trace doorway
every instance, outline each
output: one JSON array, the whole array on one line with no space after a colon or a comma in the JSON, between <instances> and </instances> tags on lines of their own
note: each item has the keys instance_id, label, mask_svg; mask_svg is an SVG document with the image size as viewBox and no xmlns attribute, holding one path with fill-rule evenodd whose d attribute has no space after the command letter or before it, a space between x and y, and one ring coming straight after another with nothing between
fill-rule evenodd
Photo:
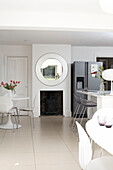
<instances>
[{"instance_id":1,"label":"doorway","mask_svg":"<svg viewBox=\"0 0 113 170\"><path fill-rule=\"evenodd\" d=\"M28 72L28 58L23 56L22 57L18 57L14 56L15 57L9 56L7 58L7 81L10 82L10 80L19 81L20 81L20 83L16 88L16 95L22 95L27 97L28 95L28 74L27 76ZM18 107L27 107L28 105L28 101L26 100L22 100L24 101L19 101L15 103L14 104ZM23 114L25 115L25 112L22 112L24 113L20 113Z\"/></svg>"},{"instance_id":2,"label":"doorway","mask_svg":"<svg viewBox=\"0 0 113 170\"><path fill-rule=\"evenodd\" d=\"M108 69L112 68L113 70L113 57L98 57L96 58L97 62L103 62L104 71L106 69ZM105 81L104 79L105 90L110 90L111 89L111 85L110 81Z\"/></svg>"}]
</instances>

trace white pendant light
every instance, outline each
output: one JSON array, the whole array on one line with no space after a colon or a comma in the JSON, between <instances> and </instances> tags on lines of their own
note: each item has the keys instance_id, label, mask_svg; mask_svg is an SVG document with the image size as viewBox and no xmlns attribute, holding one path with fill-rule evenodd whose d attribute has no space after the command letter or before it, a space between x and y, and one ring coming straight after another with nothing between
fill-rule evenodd
<instances>
[{"instance_id":1,"label":"white pendant light","mask_svg":"<svg viewBox=\"0 0 113 170\"><path fill-rule=\"evenodd\" d=\"M103 11L109 13L113 14L113 0L99 0L100 5Z\"/></svg>"},{"instance_id":2,"label":"white pendant light","mask_svg":"<svg viewBox=\"0 0 113 170\"><path fill-rule=\"evenodd\" d=\"M113 83L113 69L107 69L103 71L102 74L103 79L108 80L106 81L111 81L111 91L110 95L113 95L113 89L112 85L113 87L112 81Z\"/></svg>"}]
</instances>

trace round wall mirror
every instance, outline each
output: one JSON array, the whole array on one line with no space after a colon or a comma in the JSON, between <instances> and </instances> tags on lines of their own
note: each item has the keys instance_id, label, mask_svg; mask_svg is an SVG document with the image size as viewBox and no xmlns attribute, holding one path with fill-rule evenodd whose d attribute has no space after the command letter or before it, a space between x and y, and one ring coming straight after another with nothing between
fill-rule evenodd
<instances>
[{"instance_id":1,"label":"round wall mirror","mask_svg":"<svg viewBox=\"0 0 113 170\"><path fill-rule=\"evenodd\" d=\"M56 85L60 83L66 78L68 70L67 64L65 60L59 55L54 53L50 53L46 54L40 57L41 58L37 61L36 66L36 74L39 80L43 83L47 85Z\"/></svg>"}]
</instances>

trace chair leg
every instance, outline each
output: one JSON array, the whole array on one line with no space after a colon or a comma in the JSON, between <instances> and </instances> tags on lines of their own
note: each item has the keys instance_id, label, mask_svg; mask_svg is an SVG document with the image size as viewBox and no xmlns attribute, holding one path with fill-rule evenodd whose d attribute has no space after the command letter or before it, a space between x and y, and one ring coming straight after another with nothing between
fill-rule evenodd
<instances>
[{"instance_id":1,"label":"chair leg","mask_svg":"<svg viewBox=\"0 0 113 170\"><path fill-rule=\"evenodd\" d=\"M13 133L15 133L14 124L13 125Z\"/></svg>"},{"instance_id":2,"label":"chair leg","mask_svg":"<svg viewBox=\"0 0 113 170\"><path fill-rule=\"evenodd\" d=\"M79 118L81 117L79 116L83 113L84 109L84 105L78 117ZM78 114L78 113L77 112L77 114ZM75 120L76 122L76 119ZM75 125L75 122L74 123Z\"/></svg>"},{"instance_id":3,"label":"chair leg","mask_svg":"<svg viewBox=\"0 0 113 170\"><path fill-rule=\"evenodd\" d=\"M32 111L32 115L33 123L33 128L35 128L34 117L34 113L32 109L31 113Z\"/></svg>"},{"instance_id":4,"label":"chair leg","mask_svg":"<svg viewBox=\"0 0 113 170\"><path fill-rule=\"evenodd\" d=\"M73 124L74 119L76 116L76 112L79 106L80 105L77 105L73 114L73 118L70 122L69 126L71 127Z\"/></svg>"},{"instance_id":5,"label":"chair leg","mask_svg":"<svg viewBox=\"0 0 113 170\"><path fill-rule=\"evenodd\" d=\"M83 118L86 110L86 106L83 110L83 114L81 119L80 124L82 124Z\"/></svg>"},{"instance_id":6,"label":"chair leg","mask_svg":"<svg viewBox=\"0 0 113 170\"><path fill-rule=\"evenodd\" d=\"M15 120L17 128L18 130L18 117L16 120L16 115L14 111Z\"/></svg>"},{"instance_id":7,"label":"chair leg","mask_svg":"<svg viewBox=\"0 0 113 170\"><path fill-rule=\"evenodd\" d=\"M13 124L13 133L15 133L14 122ZM15 116L15 112L14 111L13 116ZM12 116L11 115L13 114L9 115L11 116L11 120L12 120Z\"/></svg>"},{"instance_id":8,"label":"chair leg","mask_svg":"<svg viewBox=\"0 0 113 170\"><path fill-rule=\"evenodd\" d=\"M3 124L3 122L4 114L2 112L1 124Z\"/></svg>"},{"instance_id":9,"label":"chair leg","mask_svg":"<svg viewBox=\"0 0 113 170\"><path fill-rule=\"evenodd\" d=\"M92 151L92 160L94 157L95 147L95 143L91 138ZM100 152L100 157L102 157L103 153L103 149L101 147Z\"/></svg>"},{"instance_id":10,"label":"chair leg","mask_svg":"<svg viewBox=\"0 0 113 170\"><path fill-rule=\"evenodd\" d=\"M72 127L73 129L76 121L76 115L77 115L80 108L80 106L79 104L77 109L74 117L75 117L73 121Z\"/></svg>"},{"instance_id":11,"label":"chair leg","mask_svg":"<svg viewBox=\"0 0 113 170\"><path fill-rule=\"evenodd\" d=\"M102 157L103 153L103 149L101 147L100 153L100 157Z\"/></svg>"},{"instance_id":12,"label":"chair leg","mask_svg":"<svg viewBox=\"0 0 113 170\"><path fill-rule=\"evenodd\" d=\"M92 152L92 160L94 158L95 146L95 142L91 139Z\"/></svg>"},{"instance_id":13,"label":"chair leg","mask_svg":"<svg viewBox=\"0 0 113 170\"><path fill-rule=\"evenodd\" d=\"M20 124L19 115L19 111L17 107L15 107L17 115L17 129L19 124Z\"/></svg>"},{"instance_id":14,"label":"chair leg","mask_svg":"<svg viewBox=\"0 0 113 170\"><path fill-rule=\"evenodd\" d=\"M80 106L79 104L78 104L74 112L73 117L76 117L76 113Z\"/></svg>"}]
</instances>

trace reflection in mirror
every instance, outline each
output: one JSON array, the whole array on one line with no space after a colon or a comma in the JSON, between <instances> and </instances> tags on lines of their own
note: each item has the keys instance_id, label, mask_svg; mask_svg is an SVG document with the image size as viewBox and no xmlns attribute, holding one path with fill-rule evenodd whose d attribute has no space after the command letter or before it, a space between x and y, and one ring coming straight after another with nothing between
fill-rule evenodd
<instances>
[{"instance_id":1,"label":"reflection in mirror","mask_svg":"<svg viewBox=\"0 0 113 170\"><path fill-rule=\"evenodd\" d=\"M60 78L63 72L63 67L61 63L56 59L48 59L44 61L41 66L41 72L44 78L48 80L55 80Z\"/></svg>"}]
</instances>

